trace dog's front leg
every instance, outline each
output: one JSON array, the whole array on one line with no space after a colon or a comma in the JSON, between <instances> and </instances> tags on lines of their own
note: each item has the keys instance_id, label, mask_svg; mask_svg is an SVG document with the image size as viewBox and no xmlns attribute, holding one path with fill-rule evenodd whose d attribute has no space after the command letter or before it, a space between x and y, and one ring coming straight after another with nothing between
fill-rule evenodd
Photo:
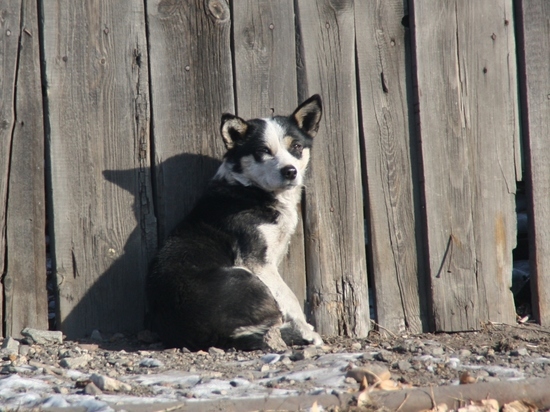
<instances>
[{"instance_id":1,"label":"dog's front leg","mask_svg":"<svg viewBox=\"0 0 550 412\"><path fill-rule=\"evenodd\" d=\"M322 345L323 341L319 334L313 330L313 326L307 323L304 313L296 296L281 277L277 269L274 265L270 265L257 271L257 275L269 289L277 302L284 318L285 324L281 330L284 340L291 344L293 340L296 344L297 337L316 345ZM285 335L288 337L286 340Z\"/></svg>"}]
</instances>

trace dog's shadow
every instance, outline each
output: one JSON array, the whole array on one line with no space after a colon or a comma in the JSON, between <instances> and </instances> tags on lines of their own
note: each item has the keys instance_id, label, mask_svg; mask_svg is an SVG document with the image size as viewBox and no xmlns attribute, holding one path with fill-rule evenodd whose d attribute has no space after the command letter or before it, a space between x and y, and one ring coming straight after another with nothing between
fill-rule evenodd
<instances>
[{"instance_id":1,"label":"dog's shadow","mask_svg":"<svg viewBox=\"0 0 550 412\"><path fill-rule=\"evenodd\" d=\"M137 168L125 170L103 170L103 176L107 181L132 194L133 198L132 210L136 222L122 249L107 269L89 287L84 295L70 310L61 321L58 316L57 328L63 330L70 339L85 338L95 329L106 335L117 333L134 333L148 326L145 320L146 311L145 278L148 266L158 247L178 223L190 210L202 194L221 162L208 156L192 154L180 154L159 162L153 170L149 168ZM65 302L71 299L70 287L60 284L60 291ZM114 224L125 225L129 219L122 212L119 219L127 221L114 221ZM91 283L91 279L81 279L76 281ZM73 255L74 267L77 262ZM103 264L98 264L99 271Z\"/></svg>"}]
</instances>

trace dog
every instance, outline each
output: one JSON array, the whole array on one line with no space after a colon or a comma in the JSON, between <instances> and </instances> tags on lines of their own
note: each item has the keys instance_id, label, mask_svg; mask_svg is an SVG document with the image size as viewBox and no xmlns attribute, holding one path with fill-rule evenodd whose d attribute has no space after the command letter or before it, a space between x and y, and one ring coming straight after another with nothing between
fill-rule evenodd
<instances>
[{"instance_id":1,"label":"dog","mask_svg":"<svg viewBox=\"0 0 550 412\"><path fill-rule=\"evenodd\" d=\"M277 268L287 251L290 239L298 222L297 208L299 203L313 140L318 130L322 114L322 103L319 95L314 95L302 103L291 115L246 121L234 115L223 113L220 130L227 151L219 168L205 192L189 214L169 237L154 259L147 277L146 287L152 327L167 347L184 347L193 351L215 347L248 350L260 349L266 332L276 326L286 344L323 344L321 337L307 322L297 298L280 276Z\"/></svg>"}]
</instances>

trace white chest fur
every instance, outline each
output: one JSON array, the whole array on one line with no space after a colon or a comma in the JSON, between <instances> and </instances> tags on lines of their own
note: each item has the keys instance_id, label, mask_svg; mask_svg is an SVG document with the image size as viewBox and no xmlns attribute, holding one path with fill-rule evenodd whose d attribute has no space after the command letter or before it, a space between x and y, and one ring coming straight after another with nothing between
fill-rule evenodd
<instances>
[{"instance_id":1,"label":"white chest fur","mask_svg":"<svg viewBox=\"0 0 550 412\"><path fill-rule=\"evenodd\" d=\"M259 229L263 236L267 246L266 257L267 262L278 266L286 253L291 236L295 231L298 220L297 205L301 197L301 187L296 187L277 195L278 202L276 209L280 214L275 224L265 224L260 226Z\"/></svg>"}]
</instances>

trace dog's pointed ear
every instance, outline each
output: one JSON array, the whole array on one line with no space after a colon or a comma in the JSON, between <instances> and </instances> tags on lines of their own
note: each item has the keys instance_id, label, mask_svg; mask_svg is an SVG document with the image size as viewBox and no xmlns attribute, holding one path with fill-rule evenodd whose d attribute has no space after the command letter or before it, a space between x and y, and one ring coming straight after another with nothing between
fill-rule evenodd
<instances>
[{"instance_id":1,"label":"dog's pointed ear","mask_svg":"<svg viewBox=\"0 0 550 412\"><path fill-rule=\"evenodd\" d=\"M307 133L314 138L318 130L320 121L322 116L322 104L321 97L317 94L315 94L301 104L294 112L291 117L293 118L300 129Z\"/></svg>"},{"instance_id":2,"label":"dog's pointed ear","mask_svg":"<svg viewBox=\"0 0 550 412\"><path fill-rule=\"evenodd\" d=\"M238 141L243 139L245 135L248 128L246 121L237 116L230 114L226 113L222 115L222 119L220 128L222 137L225 145L228 150L234 147Z\"/></svg>"}]
</instances>

